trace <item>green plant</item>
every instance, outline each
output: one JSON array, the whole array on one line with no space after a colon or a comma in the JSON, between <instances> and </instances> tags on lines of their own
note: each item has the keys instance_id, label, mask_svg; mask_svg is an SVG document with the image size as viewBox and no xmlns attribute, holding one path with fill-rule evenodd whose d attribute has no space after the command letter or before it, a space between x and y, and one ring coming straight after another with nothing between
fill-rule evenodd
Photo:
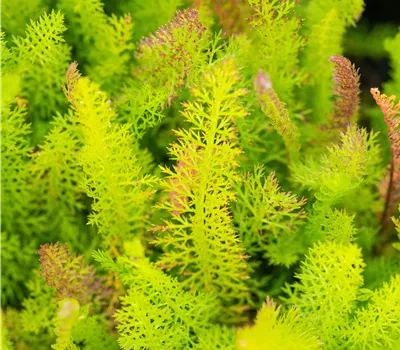
<instances>
[{"instance_id":1,"label":"green plant","mask_svg":"<svg viewBox=\"0 0 400 350\"><path fill-rule=\"evenodd\" d=\"M362 0L259 0L77 1L51 0L2 1L1 66L1 160L2 348L7 349L224 349L274 350L287 349L400 349L400 221L398 214L400 199L400 121L399 34L382 41L382 32L377 34L376 52L350 42L366 31L354 28L346 38L348 26L355 26L365 6ZM372 86L369 102L360 92L360 70L343 55L343 47L372 56L389 56L392 77L382 88L389 96Z\"/></svg>"}]
</instances>

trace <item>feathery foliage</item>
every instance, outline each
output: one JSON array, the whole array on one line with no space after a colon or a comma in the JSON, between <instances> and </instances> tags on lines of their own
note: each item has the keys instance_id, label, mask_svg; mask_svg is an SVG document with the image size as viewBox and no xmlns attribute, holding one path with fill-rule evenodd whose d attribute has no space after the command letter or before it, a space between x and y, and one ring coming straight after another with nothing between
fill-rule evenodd
<instances>
[{"instance_id":1,"label":"feathery foliage","mask_svg":"<svg viewBox=\"0 0 400 350\"><path fill-rule=\"evenodd\" d=\"M296 125L290 119L284 104L279 99L272 86L272 83L269 77L261 70L256 77L254 82L257 98L265 115L269 117L272 125L283 139L288 155L288 163L290 164L291 159L296 158L300 147L299 140L299 133Z\"/></svg>"},{"instance_id":2,"label":"feathery foliage","mask_svg":"<svg viewBox=\"0 0 400 350\"><path fill-rule=\"evenodd\" d=\"M310 84L315 94L311 97L313 110L312 118L319 122L326 122L327 118L331 114L333 109L331 97L332 97L331 86L331 71L332 65L329 61L329 57L333 55L342 53L341 40L345 31L344 23L340 18L339 12L335 7L326 12L323 18L312 25L309 36L309 43L304 53L305 66L310 75ZM320 74L314 74L311 72L320 72Z\"/></svg>"},{"instance_id":3,"label":"feathery foliage","mask_svg":"<svg viewBox=\"0 0 400 350\"><path fill-rule=\"evenodd\" d=\"M37 334L43 333L52 334L54 325L52 321L55 315L56 310L56 306L53 302L54 293L54 289L47 285L43 279L30 280L28 284L29 294L29 298L25 299L22 305L23 307L20 317L21 319L21 326L25 332Z\"/></svg>"},{"instance_id":4,"label":"feathery foliage","mask_svg":"<svg viewBox=\"0 0 400 350\"><path fill-rule=\"evenodd\" d=\"M280 0L267 1L249 0L249 3L252 7L252 15L249 19L250 28L257 30L257 38L256 47L258 56L256 61L259 68L263 69L270 78L279 97L286 103L293 102L293 91L295 87L301 85L304 77L298 66L299 62L298 53L304 46L304 38L299 34L300 24L300 19L295 13L296 1Z\"/></svg>"},{"instance_id":5,"label":"feathery foliage","mask_svg":"<svg viewBox=\"0 0 400 350\"><path fill-rule=\"evenodd\" d=\"M395 102L396 97L393 95L389 97L385 95L381 95L379 90L376 88L371 88L371 93L379 107L380 107L384 116L384 120L388 127L388 135L391 146L391 163L388 170L388 180L383 184L387 185L385 191L385 207L382 216L381 223L384 228L391 223L390 217L395 214L400 193L400 131L399 126L400 106L400 102Z\"/></svg>"},{"instance_id":6,"label":"feathery foliage","mask_svg":"<svg viewBox=\"0 0 400 350\"><path fill-rule=\"evenodd\" d=\"M364 7L364 0L335 0L331 1L317 0L310 0L305 11L306 16L305 25L309 40L304 53L304 64L306 72L310 75L310 82L313 87L314 93L311 95L313 107L313 113L312 117L319 122L325 122L332 112L331 66L329 59L332 55L341 55L343 50L343 36L347 27L355 24L360 17Z\"/></svg>"},{"instance_id":7,"label":"feathery foliage","mask_svg":"<svg viewBox=\"0 0 400 350\"><path fill-rule=\"evenodd\" d=\"M354 189L359 185L369 169L368 165L376 160L370 158L376 146L376 136L373 134L369 135L365 129L360 129L355 126L349 126L346 131L341 133L341 141L340 145L334 145L327 149L327 153L322 155L319 163L312 159L308 160L305 164L296 164L292 171L294 180L313 191L317 200L322 203L334 204L348 192Z\"/></svg>"},{"instance_id":8,"label":"feathery foliage","mask_svg":"<svg viewBox=\"0 0 400 350\"><path fill-rule=\"evenodd\" d=\"M206 62L202 52L207 49L209 38L206 28L198 21L198 14L196 10L189 9L183 12L179 11L167 25L160 28L157 32L144 39L139 42L136 57L139 62L139 66L135 73L139 79L148 82L153 89L156 86L163 86L168 96L168 103L176 96L178 90L188 83L192 82L195 75Z\"/></svg>"},{"instance_id":9,"label":"feathery foliage","mask_svg":"<svg viewBox=\"0 0 400 350\"><path fill-rule=\"evenodd\" d=\"M64 237L64 241L81 250L80 244L85 241L89 241L88 233L85 224L84 217L79 213L85 208L82 189L77 186L80 180L81 170L78 164L78 153L82 146L81 138L77 122L70 113L64 116L58 115L51 124L51 129L45 137L43 144L38 147L38 150L31 155L33 162L30 172L35 182L35 187L33 192L33 196L42 199L38 201L43 219L50 223L46 227L43 233L54 237L53 231L56 230ZM78 238L76 234L78 230L83 234Z\"/></svg>"},{"instance_id":10,"label":"feathery foliage","mask_svg":"<svg viewBox=\"0 0 400 350\"><path fill-rule=\"evenodd\" d=\"M248 326L238 330L237 340L237 349L249 349L253 350L264 349L265 343L272 349L305 349L303 350L319 349L321 344L313 335L308 327L307 323L302 320L296 309L292 308L285 314L281 314L281 307L277 307L271 300L267 300L259 312L258 312L255 325L251 327Z\"/></svg>"},{"instance_id":11,"label":"feathery foliage","mask_svg":"<svg viewBox=\"0 0 400 350\"><path fill-rule=\"evenodd\" d=\"M140 235L145 227L149 210L149 200L153 192L151 186L154 180L151 176L142 174L140 165L133 151L134 141L127 125L110 124L115 120L115 112L108 100L106 94L100 91L98 85L87 78L80 78L76 63L72 63L66 75L67 82L64 91L79 121L84 141L84 145L78 162L82 167L85 175L81 181L81 185L89 197L94 199L89 223L97 225L100 233L106 236L108 240L113 238L126 239Z\"/></svg>"},{"instance_id":12,"label":"feathery foliage","mask_svg":"<svg viewBox=\"0 0 400 350\"><path fill-rule=\"evenodd\" d=\"M204 330L210 321L215 318L216 308L215 298L209 295L201 294L194 295L185 291L179 283L154 267L144 262L133 266L137 271L132 273L132 285L121 301L123 307L115 314L118 322L119 342L123 349L142 348L162 349L167 348L187 348L196 343L196 339Z\"/></svg>"},{"instance_id":13,"label":"feathery foliage","mask_svg":"<svg viewBox=\"0 0 400 350\"><path fill-rule=\"evenodd\" d=\"M17 70L20 77L21 75L22 94L29 102L32 118L43 118L47 119L58 110L65 108L65 102L62 93L59 88L63 81L63 76L70 60L70 49L65 43L62 35L66 30L64 22L64 14L53 11L49 14L44 13L36 23L32 21L26 29L25 37L20 37L14 38L14 45L12 49L13 55L17 63ZM41 85L40 89L36 88Z\"/></svg>"},{"instance_id":14,"label":"feathery foliage","mask_svg":"<svg viewBox=\"0 0 400 350\"><path fill-rule=\"evenodd\" d=\"M29 280L30 274L29 268L33 267L32 262L29 256L34 246L33 241L26 243L28 244L22 243L22 239L16 235L11 235L6 232L1 232L1 256L3 267L2 265L1 282L1 304L5 305L9 303L13 304L20 300L22 300L24 296L24 286L27 280Z\"/></svg>"},{"instance_id":15,"label":"feathery foliage","mask_svg":"<svg viewBox=\"0 0 400 350\"><path fill-rule=\"evenodd\" d=\"M399 326L398 321L400 313L400 275L397 274L390 279L390 281L384 283L382 287L376 290L371 296L371 300L367 307L357 310L355 319L349 328L348 333L348 347L359 347L367 349L372 349L383 348L394 349L397 345L399 341Z\"/></svg>"},{"instance_id":16,"label":"feathery foliage","mask_svg":"<svg viewBox=\"0 0 400 350\"><path fill-rule=\"evenodd\" d=\"M356 246L326 241L328 242L315 244L309 251L307 258L302 264L301 271L297 276L301 281L294 284L294 293L290 295L289 302L310 314L312 324L317 327L320 338L329 347L333 344L340 345L341 339L337 335L340 331L341 326L347 324L350 320L350 312L355 306L358 289L363 284L362 270L365 265L361 257L361 250ZM313 303L313 300L318 301Z\"/></svg>"},{"instance_id":17,"label":"feathery foliage","mask_svg":"<svg viewBox=\"0 0 400 350\"><path fill-rule=\"evenodd\" d=\"M26 108L23 106L11 106L7 107L3 105L1 125L1 160L2 166L1 170L2 184L1 188L2 192L1 198L2 206L2 230L10 232L17 231L22 234L29 234L31 231L31 225L35 226L37 222L34 218L30 217L34 210L31 196L32 186L28 180L30 175L29 170L25 165L31 149L26 136L30 134L30 126L25 122Z\"/></svg>"},{"instance_id":18,"label":"feathery foliage","mask_svg":"<svg viewBox=\"0 0 400 350\"><path fill-rule=\"evenodd\" d=\"M95 277L95 270L90 266L83 262L83 256L72 256L65 245L61 245L57 243L53 245L43 245L38 252L40 256L41 268L41 274L44 278L47 284L55 289L57 299L61 300L66 299L72 299L81 304L87 305L91 303L97 308L101 309L105 307L105 300L109 298L110 291L106 289L103 280Z\"/></svg>"},{"instance_id":19,"label":"feathery foliage","mask_svg":"<svg viewBox=\"0 0 400 350\"><path fill-rule=\"evenodd\" d=\"M243 183L236 186L237 196L237 200L232 206L234 220L237 226L240 237L246 249L251 255L261 252L269 259L272 264L280 264L289 266L295 262L298 258L297 254L301 251L302 240L297 235L299 229L304 221L305 213L302 207L305 203L304 199L298 200L296 196L290 193L286 193L279 188L278 182L274 173L265 176L262 168L256 167L253 173L249 173L244 176ZM299 242L300 246L296 244L293 242Z\"/></svg>"},{"instance_id":20,"label":"feathery foliage","mask_svg":"<svg viewBox=\"0 0 400 350\"><path fill-rule=\"evenodd\" d=\"M159 229L163 231L156 242L164 247L165 253L158 262L161 267L178 271L184 277L184 282L187 286L214 293L221 298L221 303L229 305L235 299L246 293L244 281L246 274L246 266L244 253L234 232L228 206L229 202L234 199L233 185L238 179L236 158L241 153L235 141L236 134L232 124L235 119L245 117L246 113L239 100L247 91L235 88L240 78L236 69L234 60L230 58L204 75L202 85L192 88L191 92L196 100L184 104L185 109L182 116L193 126L188 130L176 130L179 141L170 146L169 153L178 162L174 169L161 168L167 176L163 186L169 198L160 203L160 208L168 211L171 215Z\"/></svg>"},{"instance_id":21,"label":"feathery foliage","mask_svg":"<svg viewBox=\"0 0 400 350\"><path fill-rule=\"evenodd\" d=\"M329 60L335 64L333 79L335 85L333 92L337 99L334 104L334 111L331 123L333 127L344 129L347 125L351 125L359 108L359 73L347 58L340 56L332 56Z\"/></svg>"},{"instance_id":22,"label":"feathery foliage","mask_svg":"<svg viewBox=\"0 0 400 350\"><path fill-rule=\"evenodd\" d=\"M1 258L2 348L16 350L53 348L61 350L168 349L228 350L341 349L399 350L400 295L399 142L399 36L397 27L386 25L355 27L364 9L363 0L118 0L3 0L1 43ZM366 95L371 79L362 58L388 60L391 70L380 91L374 88Z\"/></svg>"},{"instance_id":23,"label":"feathery foliage","mask_svg":"<svg viewBox=\"0 0 400 350\"><path fill-rule=\"evenodd\" d=\"M75 44L80 62L86 63L86 69L88 73L94 81L101 85L101 88L113 95L117 93L120 88L129 74L134 47L132 40L133 36L133 24L130 15L126 15L119 18L114 15L110 17L106 15L103 8L104 6L100 0L81 1L77 0L60 0L59 7L66 15L66 20L76 29L71 33L69 33L69 41Z\"/></svg>"}]
</instances>

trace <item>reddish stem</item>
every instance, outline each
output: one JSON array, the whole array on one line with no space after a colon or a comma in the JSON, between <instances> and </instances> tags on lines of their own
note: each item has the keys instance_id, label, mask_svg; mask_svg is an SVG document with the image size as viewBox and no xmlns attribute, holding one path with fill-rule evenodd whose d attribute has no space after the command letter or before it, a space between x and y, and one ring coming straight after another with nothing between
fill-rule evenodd
<instances>
[{"instance_id":1,"label":"reddish stem","mask_svg":"<svg viewBox=\"0 0 400 350\"><path fill-rule=\"evenodd\" d=\"M392 148L391 161L390 177L386 195L384 211L383 211L381 219L381 228L380 233L384 232L386 228L387 218L389 210L389 206L391 201L391 196L393 188L394 166L395 168L394 159L393 150Z\"/></svg>"}]
</instances>

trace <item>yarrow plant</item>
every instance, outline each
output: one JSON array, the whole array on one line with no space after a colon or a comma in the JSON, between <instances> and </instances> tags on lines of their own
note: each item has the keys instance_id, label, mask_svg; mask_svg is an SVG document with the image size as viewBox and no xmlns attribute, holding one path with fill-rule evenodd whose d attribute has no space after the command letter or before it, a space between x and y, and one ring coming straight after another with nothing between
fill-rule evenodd
<instances>
[{"instance_id":1,"label":"yarrow plant","mask_svg":"<svg viewBox=\"0 0 400 350\"><path fill-rule=\"evenodd\" d=\"M400 203L400 33L379 41L380 55L389 57L392 78L379 87L361 85L364 72L343 55L355 57L364 47L351 45L364 8L363 0L150 0L146 1L76 0L3 0L2 5L1 60L1 306L1 349L111 350L116 349L282 350L345 349L398 350L400 342L400 220L397 213Z\"/></svg>"}]
</instances>

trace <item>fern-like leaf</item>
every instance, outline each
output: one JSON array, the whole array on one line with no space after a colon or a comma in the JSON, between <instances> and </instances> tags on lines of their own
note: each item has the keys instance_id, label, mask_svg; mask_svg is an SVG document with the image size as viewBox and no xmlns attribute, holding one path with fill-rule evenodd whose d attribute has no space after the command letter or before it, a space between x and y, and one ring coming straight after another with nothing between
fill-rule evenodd
<instances>
[{"instance_id":1,"label":"fern-like leaf","mask_svg":"<svg viewBox=\"0 0 400 350\"><path fill-rule=\"evenodd\" d=\"M27 139L31 132L30 125L25 122L26 113L26 109L24 105L18 106L4 106L1 115L1 158L2 164L1 171L2 183L1 187L2 221L2 229L10 234L17 232L26 236L41 225L41 219L36 212L34 218L32 215L37 209L32 196L33 190L33 186L30 180L31 176L28 161L30 153L32 149Z\"/></svg>"},{"instance_id":2,"label":"fern-like leaf","mask_svg":"<svg viewBox=\"0 0 400 350\"><path fill-rule=\"evenodd\" d=\"M23 95L28 99L30 111L32 110L35 118L38 116L47 119L57 110L63 109L65 102L60 89L63 79L63 75L68 66L70 58L70 49L64 42L62 35L66 28L64 24L64 16L59 12L52 11L50 14L43 14L36 23L32 21L27 27L25 37L14 38L14 45L13 52L18 63L18 68L19 74L23 77L22 82ZM36 88L41 85L41 89Z\"/></svg>"},{"instance_id":3,"label":"fern-like leaf","mask_svg":"<svg viewBox=\"0 0 400 350\"><path fill-rule=\"evenodd\" d=\"M179 90L189 82L193 81L200 72L207 62L205 52L207 52L209 40L209 35L206 29L198 20L198 12L193 9L189 9L182 12L178 11L172 20L164 26L160 27L156 33L140 41L136 55L139 65L135 71L137 76L140 80L148 82L153 88L162 86L165 90L167 94L169 103L175 98Z\"/></svg>"},{"instance_id":4,"label":"fern-like leaf","mask_svg":"<svg viewBox=\"0 0 400 350\"><path fill-rule=\"evenodd\" d=\"M373 292L368 306L360 309L355 313L355 318L348 330L348 340L346 347L350 348L355 347L359 347L365 349L389 349L393 350L397 348L400 340L400 326L398 320L400 317L400 275L398 274L391 278L389 282L385 282L382 287Z\"/></svg>"},{"instance_id":5,"label":"fern-like leaf","mask_svg":"<svg viewBox=\"0 0 400 350\"><path fill-rule=\"evenodd\" d=\"M380 107L384 115L384 119L388 127L388 135L391 146L391 162L388 170L389 174L387 184L387 188L384 193L385 199L385 205L383 213L382 212L381 223L384 230L391 222L391 217L396 211L400 198L400 117L400 101L396 102L396 98L394 95L389 97L385 95L381 95L379 90L376 88L372 88L371 93L379 107Z\"/></svg>"},{"instance_id":6,"label":"fern-like leaf","mask_svg":"<svg viewBox=\"0 0 400 350\"><path fill-rule=\"evenodd\" d=\"M54 231L62 235L64 240L78 249L82 248L83 240L91 238L88 234L83 238L85 221L80 213L85 207L83 203L83 191L79 186L82 174L82 170L78 164L78 158L79 152L82 146L82 137L80 133L78 122L71 113L65 116L58 115L52 124L49 133L45 136L45 140L43 144L38 146L38 151L32 154L32 162L30 170L34 179L35 187L34 191L35 195L38 199L38 206L40 209L44 220L49 223L46 227L47 239L50 241ZM81 231L79 237L76 231Z\"/></svg>"},{"instance_id":7,"label":"fern-like leaf","mask_svg":"<svg viewBox=\"0 0 400 350\"><path fill-rule=\"evenodd\" d=\"M149 175L143 175L138 159L133 151L134 140L130 131L130 125L113 125L116 115L105 93L99 90L99 85L92 82L87 78L80 78L76 63L72 63L66 77L67 81L64 91L80 123L84 144L79 161L85 175L81 185L87 194L95 200L92 206L93 212L90 217L90 223L95 224L107 240L107 244L111 244L111 238L130 239L141 235L147 227L150 201L153 194L152 186L155 180Z\"/></svg>"},{"instance_id":8,"label":"fern-like leaf","mask_svg":"<svg viewBox=\"0 0 400 350\"><path fill-rule=\"evenodd\" d=\"M113 305L109 305L108 302L112 291L106 288L103 278L96 277L94 268L84 263L83 256L72 256L67 247L56 242L56 244L48 244L42 245L39 251L41 266L41 274L45 279L47 284L56 290L56 296L59 300L72 298L81 304L90 305L93 312L98 311L113 313Z\"/></svg>"},{"instance_id":9,"label":"fern-like leaf","mask_svg":"<svg viewBox=\"0 0 400 350\"><path fill-rule=\"evenodd\" d=\"M290 165L290 159L296 158L300 147L299 138L300 134L297 127L290 118L284 103L282 103L272 87L272 83L269 77L262 71L260 71L254 81L255 88L257 97L265 114L270 120L272 125L278 133L283 139L286 147Z\"/></svg>"},{"instance_id":10,"label":"fern-like leaf","mask_svg":"<svg viewBox=\"0 0 400 350\"><path fill-rule=\"evenodd\" d=\"M337 99L334 104L334 112L331 124L335 128L344 129L352 123L359 109L360 100L359 99L359 81L360 77L358 72L348 59L342 56L332 56L329 60L335 64L333 79L334 85L333 92Z\"/></svg>"},{"instance_id":11,"label":"fern-like leaf","mask_svg":"<svg viewBox=\"0 0 400 350\"><path fill-rule=\"evenodd\" d=\"M328 153L322 156L319 164L311 159L304 165L297 165L293 166L293 179L297 182L310 189L316 191L315 195L319 202L332 204L336 203L348 193L356 188L367 174L370 166L378 161L374 156L377 145L375 133L369 135L365 129L360 129L356 126L349 126L346 131L341 133L341 143L328 148Z\"/></svg>"},{"instance_id":12,"label":"fern-like leaf","mask_svg":"<svg viewBox=\"0 0 400 350\"><path fill-rule=\"evenodd\" d=\"M300 273L296 275L300 282L295 283L293 292L289 290L289 303L299 307L302 311L310 314L310 323L314 325L321 339L328 348L337 348L343 345L342 340L344 333L341 333L341 326L350 323L350 314L355 307L360 287L363 283L362 271L365 265L361 256L361 250L355 245L331 242L317 243L310 249L307 257L302 265Z\"/></svg>"},{"instance_id":13,"label":"fern-like leaf","mask_svg":"<svg viewBox=\"0 0 400 350\"><path fill-rule=\"evenodd\" d=\"M4 306L8 304L16 304L24 298L25 286L26 281L30 278L31 272L30 270L34 267L34 263L31 258L31 254L35 247L35 240L26 240L18 234L18 231L13 231L11 234L7 232L1 232L1 257L2 261L1 284L1 305Z\"/></svg>"},{"instance_id":14,"label":"fern-like leaf","mask_svg":"<svg viewBox=\"0 0 400 350\"><path fill-rule=\"evenodd\" d=\"M70 33L69 41L77 46L77 52L79 61L85 64L89 75L96 83L100 84L102 89L108 92L113 96L117 94L125 81L128 77L131 66L134 47L133 42L133 25L131 15L126 15L118 18L114 14L110 17L105 14L103 1L99 0L91 0L82 2L78 0L61 0L58 6L65 14L67 19L74 31Z\"/></svg>"},{"instance_id":15,"label":"fern-like leaf","mask_svg":"<svg viewBox=\"0 0 400 350\"><path fill-rule=\"evenodd\" d=\"M157 269L146 261L133 262L131 259L127 264L131 267L131 271L126 273L124 278L130 285L128 292L122 299L122 308L116 312L116 318L118 322L119 344L123 349L144 348L155 349L188 348L196 344L198 335L204 333L216 314L216 302L213 296L200 293L196 294L184 291L180 283Z\"/></svg>"},{"instance_id":16,"label":"fern-like leaf","mask_svg":"<svg viewBox=\"0 0 400 350\"><path fill-rule=\"evenodd\" d=\"M232 123L237 118L243 118L247 113L240 104L239 99L247 91L234 88L240 79L233 59L229 59L205 74L201 85L191 90L196 102L188 102L184 104L185 110L182 115L193 126L188 130L177 130L176 135L180 139L169 148L172 159L179 161L173 169L161 168L167 176L163 185L171 200L160 203L160 208L165 209L172 215L160 229L165 232L158 237L156 242L164 247L165 252L158 263L162 267L175 270L182 278L184 284L201 291L214 292L220 299L222 304L228 304L245 293L246 265L242 247L233 229L228 206L229 202L234 199L233 184L239 179L236 170L238 156L241 152L236 143L236 134Z\"/></svg>"},{"instance_id":17,"label":"fern-like leaf","mask_svg":"<svg viewBox=\"0 0 400 350\"><path fill-rule=\"evenodd\" d=\"M298 349L309 350L321 348L321 343L313 334L313 330L309 326L306 321L302 320L301 315L297 309L292 308L285 314L282 313L281 308L276 306L269 298L258 313L256 320L255 325L251 326L246 326L238 330L236 340L237 349L260 350L265 349L265 345L268 344L268 349L275 350L283 350Z\"/></svg>"},{"instance_id":18,"label":"fern-like leaf","mask_svg":"<svg viewBox=\"0 0 400 350\"><path fill-rule=\"evenodd\" d=\"M302 239L297 234L299 228L304 221L306 215L302 208L305 204L305 199L299 199L293 194L284 192L279 186L278 182L274 173L266 177L262 168L256 167L253 174L249 173L244 176L243 184L236 185L237 199L232 205L234 221L238 226L238 231L245 247L247 252L252 255L262 252L274 264L282 264L288 266L295 262L298 258L298 254L302 251L301 246ZM288 243L285 248L285 242Z\"/></svg>"},{"instance_id":19,"label":"fern-like leaf","mask_svg":"<svg viewBox=\"0 0 400 350\"><path fill-rule=\"evenodd\" d=\"M39 276L39 273L36 269L33 274L33 278L27 284L29 292L29 297L25 299L22 304L23 309L21 310L20 317L20 325L25 332L32 333L37 335L42 334L51 335L54 331L54 325L52 321L56 312L56 306L53 299L55 293L54 289L46 284L44 279Z\"/></svg>"},{"instance_id":20,"label":"fern-like leaf","mask_svg":"<svg viewBox=\"0 0 400 350\"><path fill-rule=\"evenodd\" d=\"M248 58L257 64L256 69L262 69L270 78L274 85L277 95L281 98L283 102L292 105L294 96L294 88L301 85L305 77L303 73L299 68L299 60L298 55L305 45L304 39L299 35L300 21L295 12L296 5L296 1L288 0L274 0L270 1L266 0L249 0L249 3L252 8L252 14L249 18L250 27L256 31L259 43L255 42L257 55L255 61L253 56ZM253 50L248 52L252 54Z\"/></svg>"}]
</instances>

